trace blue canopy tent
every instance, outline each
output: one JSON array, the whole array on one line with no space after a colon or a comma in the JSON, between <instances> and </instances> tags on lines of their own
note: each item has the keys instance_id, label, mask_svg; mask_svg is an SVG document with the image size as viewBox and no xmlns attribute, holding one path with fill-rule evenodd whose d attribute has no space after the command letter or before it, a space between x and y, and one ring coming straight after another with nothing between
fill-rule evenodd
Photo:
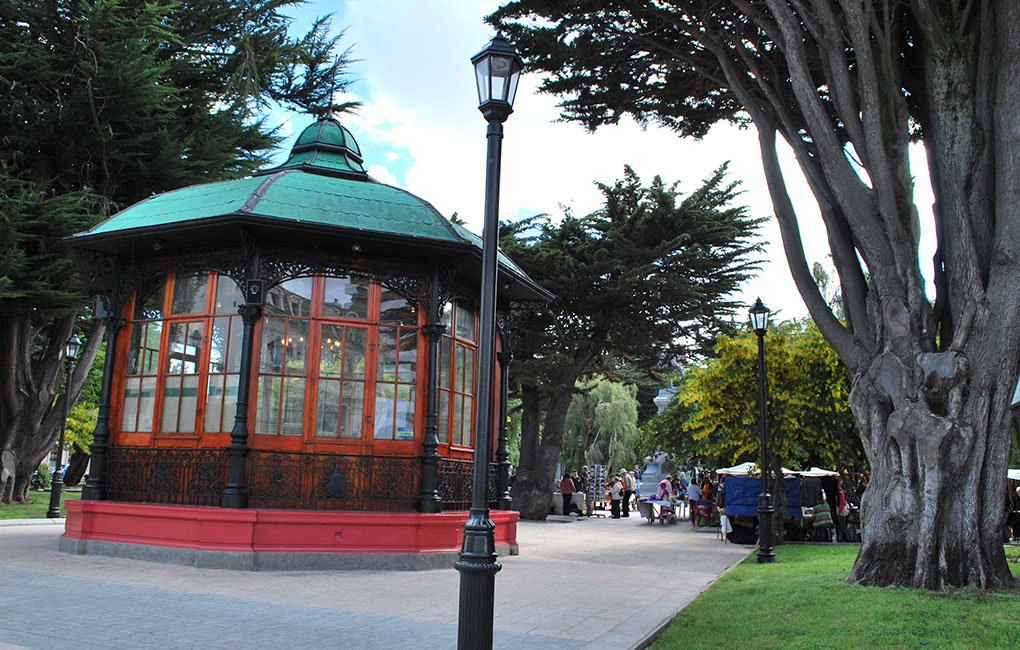
<instances>
[{"instance_id":1,"label":"blue canopy tent","mask_svg":"<svg viewBox=\"0 0 1020 650\"><path fill-rule=\"evenodd\" d=\"M725 489L726 499L725 512L728 517L741 516L757 516L758 501L761 490L761 479L756 477L730 475L725 478ZM802 515L801 481L797 476L786 476L784 480L785 488L786 515L793 517L798 517ZM778 504L778 499L774 499L774 503Z\"/></svg>"}]
</instances>

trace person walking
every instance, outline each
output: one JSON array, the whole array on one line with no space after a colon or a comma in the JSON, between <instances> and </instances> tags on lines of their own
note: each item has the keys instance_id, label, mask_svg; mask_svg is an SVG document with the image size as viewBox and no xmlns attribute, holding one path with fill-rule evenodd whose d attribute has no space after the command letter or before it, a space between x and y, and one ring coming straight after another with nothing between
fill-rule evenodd
<instances>
[{"instance_id":1,"label":"person walking","mask_svg":"<svg viewBox=\"0 0 1020 650\"><path fill-rule=\"evenodd\" d=\"M697 529L697 505L701 498L701 490L696 480L692 480L689 485L687 490L688 504L691 521L693 526Z\"/></svg>"},{"instance_id":2,"label":"person walking","mask_svg":"<svg viewBox=\"0 0 1020 650\"><path fill-rule=\"evenodd\" d=\"M572 499L575 487L569 473L564 474L562 479L560 482L560 489L563 500L563 506L562 511L563 515L568 515L571 513L572 505Z\"/></svg>"}]
</instances>

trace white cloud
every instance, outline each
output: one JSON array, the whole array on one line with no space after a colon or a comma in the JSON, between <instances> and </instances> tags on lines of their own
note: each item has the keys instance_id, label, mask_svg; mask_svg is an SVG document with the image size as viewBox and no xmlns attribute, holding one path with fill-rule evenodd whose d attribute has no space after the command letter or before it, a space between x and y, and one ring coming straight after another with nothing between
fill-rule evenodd
<instances>
[{"instance_id":1,"label":"white cloud","mask_svg":"<svg viewBox=\"0 0 1020 650\"><path fill-rule=\"evenodd\" d=\"M347 28L344 45L353 47L353 56L361 61L354 69L363 106L356 115L342 118L366 152L365 164L374 177L423 197L448 217L456 211L472 230L481 231L486 148L486 125L477 107L470 57L487 44L493 33L481 20L500 3L487 0L386 0L349 0L340 7L324 2L312 3L312 11L337 11L334 28ZM624 164L630 164L646 183L657 173L667 182L679 180L682 193L692 191L719 165L729 159L729 178L741 181L744 192L740 198L752 215L771 217L773 210L764 179L755 131L719 125L701 142L680 139L669 130L653 127L643 129L631 121L590 134L577 124L557 122L556 97L536 94L537 75L523 75L513 114L504 125L500 218L513 218L545 212L559 214L561 204L582 215L601 207L602 196L593 182L611 183L621 176ZM769 244L761 273L747 282L741 299L750 305L756 296L788 318L807 313L788 271L777 225L772 218L760 231ZM781 159L801 222L800 228L809 262L824 261L829 251L817 207L789 151ZM923 153L914 160L923 164Z\"/></svg>"}]
</instances>

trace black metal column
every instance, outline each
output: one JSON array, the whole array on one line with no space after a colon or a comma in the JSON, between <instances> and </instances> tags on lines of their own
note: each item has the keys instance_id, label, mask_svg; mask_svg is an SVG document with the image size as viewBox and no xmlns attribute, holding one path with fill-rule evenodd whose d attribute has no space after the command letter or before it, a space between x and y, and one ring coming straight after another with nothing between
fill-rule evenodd
<instances>
[{"instance_id":1,"label":"black metal column","mask_svg":"<svg viewBox=\"0 0 1020 650\"><path fill-rule=\"evenodd\" d=\"M466 523L460 559L455 565L460 574L458 649L492 649L494 593L494 576L501 568L495 547L495 526L490 517L487 500L492 412L492 386L495 350L495 310L497 295L498 204L501 148L503 133L502 122L492 118L487 127L487 154L480 318L479 358L475 393L477 401L474 428L474 459L472 503Z\"/></svg>"},{"instance_id":2,"label":"black metal column","mask_svg":"<svg viewBox=\"0 0 1020 650\"><path fill-rule=\"evenodd\" d=\"M764 331L757 333L758 341L758 390L761 460L761 489L758 508L759 520L759 540L757 556L757 563L770 563L775 562L774 546L774 511L770 489L770 475L767 450L766 393L765 358L764 353Z\"/></svg>"},{"instance_id":3,"label":"black metal column","mask_svg":"<svg viewBox=\"0 0 1020 650\"><path fill-rule=\"evenodd\" d=\"M106 329L106 352L97 421L93 434L93 441L90 447L90 463L88 475L81 496L81 500L103 500L106 495L105 466L110 443L110 429L109 425L113 378L116 359L117 343L119 333L126 324L126 320L116 315L120 308L118 301L101 298L97 300L97 316L102 315Z\"/></svg>"},{"instance_id":4,"label":"black metal column","mask_svg":"<svg viewBox=\"0 0 1020 650\"><path fill-rule=\"evenodd\" d=\"M418 511L424 513L440 513L442 508L442 500L438 491L438 469L439 461L438 446L439 376L440 346L445 327L439 321L441 317L441 307L439 299L438 277L434 277L428 313L430 321L423 329L429 344L429 363L427 371L426 416L426 427L422 453L422 466L421 491L418 502Z\"/></svg>"},{"instance_id":5,"label":"black metal column","mask_svg":"<svg viewBox=\"0 0 1020 650\"><path fill-rule=\"evenodd\" d=\"M63 413L58 443L55 470L52 476L50 499L48 510L46 514L47 518L61 518L60 501L64 475L62 463L66 432L66 425L70 409L71 385L72 373L74 365L72 358L68 357L64 360L66 364L65 373L65 389Z\"/></svg>"},{"instance_id":6,"label":"black metal column","mask_svg":"<svg viewBox=\"0 0 1020 650\"><path fill-rule=\"evenodd\" d=\"M234 425L231 432L231 444L227 447L228 461L226 486L220 498L220 506L226 508L245 508L247 504L247 487L245 466L249 448L247 443L249 434L248 423L248 407L254 355L254 329L262 314L262 307L264 300L264 281L253 279L245 283L245 303L237 309L243 321L243 329L237 400Z\"/></svg>"},{"instance_id":7,"label":"black metal column","mask_svg":"<svg viewBox=\"0 0 1020 650\"><path fill-rule=\"evenodd\" d=\"M509 510L513 507L509 484L510 466L508 440L508 395L509 367L513 358L512 352L506 349L508 336L504 333L503 343L504 351L497 354L501 373L499 421L497 451L497 464L498 468L497 483L498 504L499 510Z\"/></svg>"}]
</instances>

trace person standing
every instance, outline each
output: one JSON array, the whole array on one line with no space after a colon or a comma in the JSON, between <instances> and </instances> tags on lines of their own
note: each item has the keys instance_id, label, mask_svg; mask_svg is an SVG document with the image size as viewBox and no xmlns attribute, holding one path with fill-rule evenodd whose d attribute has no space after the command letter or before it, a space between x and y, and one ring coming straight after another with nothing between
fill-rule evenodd
<instances>
[{"instance_id":1,"label":"person standing","mask_svg":"<svg viewBox=\"0 0 1020 650\"><path fill-rule=\"evenodd\" d=\"M594 481L588 466L583 466L580 475L581 484L574 487L584 493L585 501L585 516L590 517L594 514L595 492Z\"/></svg>"},{"instance_id":2,"label":"person standing","mask_svg":"<svg viewBox=\"0 0 1020 650\"><path fill-rule=\"evenodd\" d=\"M619 477L614 477L610 486L609 485L609 490L611 505L611 514L612 518L620 518L621 516L620 506L622 498L623 488L622 482L620 481Z\"/></svg>"},{"instance_id":3,"label":"person standing","mask_svg":"<svg viewBox=\"0 0 1020 650\"><path fill-rule=\"evenodd\" d=\"M836 530L837 534L837 541L842 542L847 542L851 541L847 529L847 521L850 509L848 501L844 490L842 486L842 479L840 479L840 484L838 493L837 510L837 526Z\"/></svg>"},{"instance_id":4,"label":"person standing","mask_svg":"<svg viewBox=\"0 0 1020 650\"><path fill-rule=\"evenodd\" d=\"M572 497L575 490L575 487L569 473L565 473L560 483L560 489L563 500L563 507L562 511L564 515L570 515L572 504Z\"/></svg>"},{"instance_id":5,"label":"person standing","mask_svg":"<svg viewBox=\"0 0 1020 650\"><path fill-rule=\"evenodd\" d=\"M631 474L625 470L621 470L621 477L623 481L624 487L622 505L622 517L629 517L629 512L631 508L631 500L636 488L636 482L632 474Z\"/></svg>"},{"instance_id":6,"label":"person standing","mask_svg":"<svg viewBox=\"0 0 1020 650\"><path fill-rule=\"evenodd\" d=\"M696 480L692 480L689 485L687 490L688 504L689 511L692 524L696 529L697 526L697 505L701 498L701 490Z\"/></svg>"}]
</instances>

